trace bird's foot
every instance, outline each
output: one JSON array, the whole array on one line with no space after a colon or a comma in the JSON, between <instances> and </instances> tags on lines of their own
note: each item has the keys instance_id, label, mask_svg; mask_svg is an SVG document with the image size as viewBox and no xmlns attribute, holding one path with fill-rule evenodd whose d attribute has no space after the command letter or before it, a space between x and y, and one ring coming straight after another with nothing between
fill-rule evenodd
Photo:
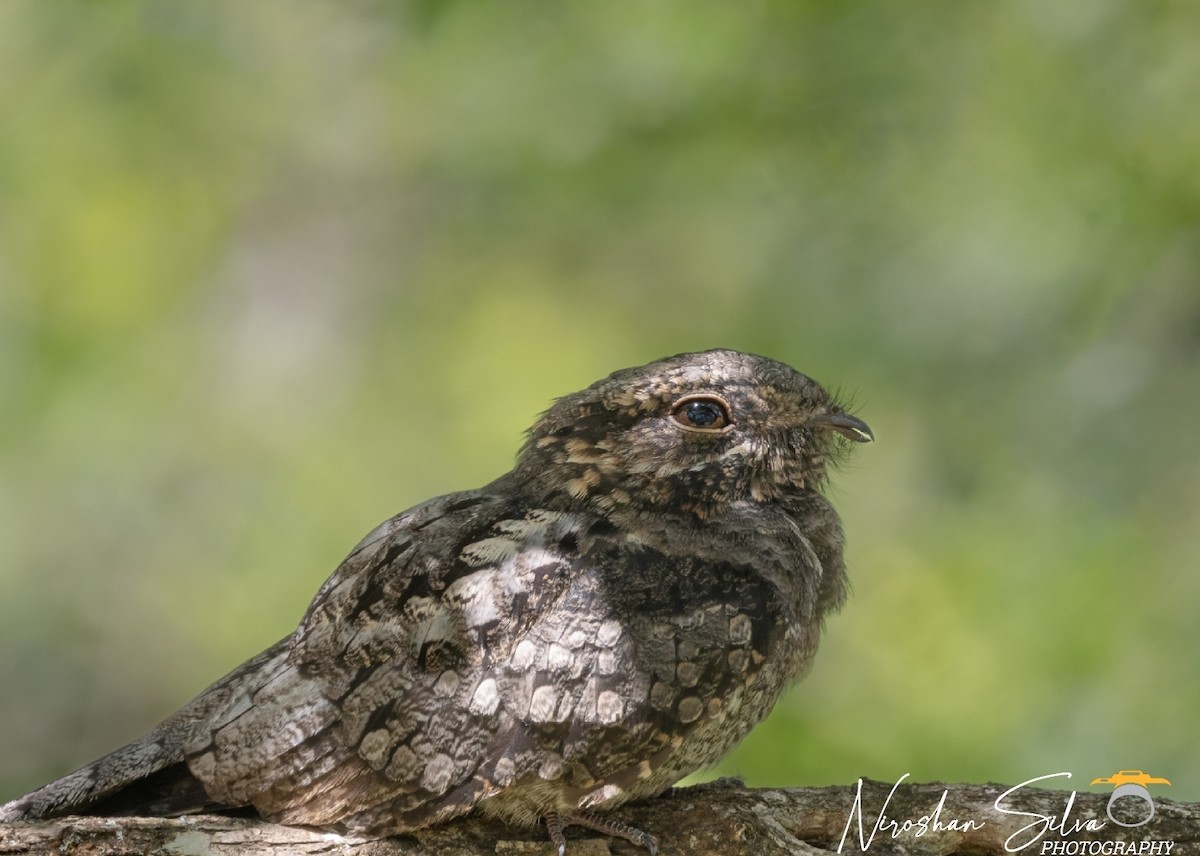
<instances>
[{"instance_id":1,"label":"bird's foot","mask_svg":"<svg viewBox=\"0 0 1200 856\"><path fill-rule=\"evenodd\" d=\"M658 843L654 837L632 826L610 818L587 812L549 813L544 819L551 841L556 845L558 856L565 856L567 843L563 830L567 826L578 826L611 836L624 839L636 845L643 847L653 856L658 853Z\"/></svg>"}]
</instances>

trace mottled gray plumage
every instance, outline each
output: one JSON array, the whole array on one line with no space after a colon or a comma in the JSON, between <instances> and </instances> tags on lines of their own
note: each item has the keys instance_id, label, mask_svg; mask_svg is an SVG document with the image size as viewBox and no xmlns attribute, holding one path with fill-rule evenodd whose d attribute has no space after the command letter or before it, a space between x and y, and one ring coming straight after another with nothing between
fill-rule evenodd
<instances>
[{"instance_id":1,"label":"mottled gray plumage","mask_svg":"<svg viewBox=\"0 0 1200 856\"><path fill-rule=\"evenodd\" d=\"M845 594L841 522L821 492L828 462L843 440L871 440L867 425L845 413L817 383L779 362L731 350L677 356L617 373L557 402L533 427L513 470L485 487L432 499L385 522L361 542L321 588L295 632L225 677L135 743L1 808L0 821L81 813L171 814L217 807L252 806L272 821L375 834L410 831L477 810L519 825L544 821L561 847L563 823L589 825L654 847L652 838L599 815L631 799L658 794L687 774L716 762L768 713L786 685L803 671L815 653L823 616L840 605Z\"/></svg>"}]
</instances>

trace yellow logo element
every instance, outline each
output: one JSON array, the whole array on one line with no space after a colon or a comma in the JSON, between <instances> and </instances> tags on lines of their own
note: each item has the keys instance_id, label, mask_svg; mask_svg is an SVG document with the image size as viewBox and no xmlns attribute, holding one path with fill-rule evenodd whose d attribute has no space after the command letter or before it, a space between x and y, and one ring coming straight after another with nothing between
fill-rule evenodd
<instances>
[{"instance_id":1,"label":"yellow logo element","mask_svg":"<svg viewBox=\"0 0 1200 856\"><path fill-rule=\"evenodd\" d=\"M1094 779L1091 784L1110 784L1115 787L1106 807L1106 814L1112 822L1123 827L1130 828L1141 826L1147 823L1153 818L1155 810L1153 801L1146 786L1152 784L1171 784L1168 779L1154 776L1140 770L1121 770L1113 775ZM1126 798L1135 798L1145 803L1148 813L1142 820L1127 821L1113 815L1113 806L1117 801Z\"/></svg>"},{"instance_id":2,"label":"yellow logo element","mask_svg":"<svg viewBox=\"0 0 1200 856\"><path fill-rule=\"evenodd\" d=\"M1104 784L1110 784L1117 786L1132 784L1144 787L1150 784L1166 784L1170 787L1171 783L1167 778L1155 777L1141 770L1121 770L1111 776L1093 779L1091 785Z\"/></svg>"}]
</instances>

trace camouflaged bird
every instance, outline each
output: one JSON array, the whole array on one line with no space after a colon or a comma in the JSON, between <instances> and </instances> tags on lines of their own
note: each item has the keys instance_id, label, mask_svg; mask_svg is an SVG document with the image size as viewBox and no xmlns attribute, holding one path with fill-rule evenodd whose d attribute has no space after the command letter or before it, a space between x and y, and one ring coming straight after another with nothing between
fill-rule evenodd
<instances>
[{"instance_id":1,"label":"camouflaged bird","mask_svg":"<svg viewBox=\"0 0 1200 856\"><path fill-rule=\"evenodd\" d=\"M485 487L432 499L385 522L361 541L321 588L295 632L235 670L136 742L1 808L0 821L78 814L171 814L250 805L269 820L373 836L412 831L475 811L518 825L544 823L562 853L564 825L583 825L656 849L654 838L603 814L627 801L659 794L685 775L717 762L759 722L814 656L824 615L841 605L846 589L840 519L822 493L830 460L850 441L872 440L867 424L845 412L818 383L780 362L726 349L677 356L617 373L555 403L532 428L513 470Z\"/></svg>"}]
</instances>

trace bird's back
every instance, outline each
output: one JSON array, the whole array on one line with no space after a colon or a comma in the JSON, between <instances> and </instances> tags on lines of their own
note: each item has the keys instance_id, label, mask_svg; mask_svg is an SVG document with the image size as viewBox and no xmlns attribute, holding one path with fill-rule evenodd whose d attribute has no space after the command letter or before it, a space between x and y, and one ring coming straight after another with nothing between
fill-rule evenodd
<instances>
[{"instance_id":1,"label":"bird's back","mask_svg":"<svg viewBox=\"0 0 1200 856\"><path fill-rule=\"evenodd\" d=\"M769 710L788 675L781 647L801 648L795 634L810 632L778 589L756 559L806 555L786 544L750 555L721 559L714 525L688 539L632 538L601 515L536 508L517 501L503 482L488 489L439 498L399 515L375 530L330 577L294 634L231 673L140 740L4 808L6 819L84 812L170 814L203 808L250 806L279 822L382 833L412 830L475 808L526 823L551 811L612 805L663 790L682 776L717 759Z\"/></svg>"}]
</instances>

